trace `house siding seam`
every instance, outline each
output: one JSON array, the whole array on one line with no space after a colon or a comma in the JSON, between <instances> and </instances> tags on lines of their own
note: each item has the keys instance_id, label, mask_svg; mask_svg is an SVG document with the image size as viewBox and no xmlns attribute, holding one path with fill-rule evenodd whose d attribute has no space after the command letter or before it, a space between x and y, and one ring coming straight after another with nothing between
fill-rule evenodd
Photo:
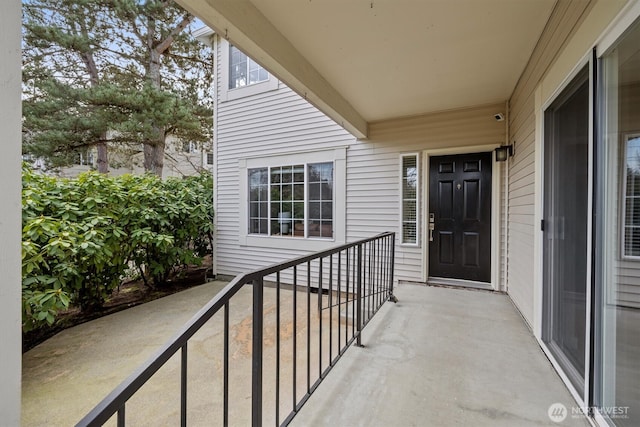
<instances>
[{"instance_id":1,"label":"house siding seam","mask_svg":"<svg viewBox=\"0 0 640 427\"><path fill-rule=\"evenodd\" d=\"M507 218L507 233L508 261L506 274L509 295L529 325L533 325L534 309L534 262L534 247L533 242L536 229L534 222L535 212L535 91L546 72L557 58L593 2L587 1L576 2L559 0L556 5L523 73L518 82L509 101L510 107L509 140L518 142L509 169L509 196Z\"/></svg>"}]
</instances>

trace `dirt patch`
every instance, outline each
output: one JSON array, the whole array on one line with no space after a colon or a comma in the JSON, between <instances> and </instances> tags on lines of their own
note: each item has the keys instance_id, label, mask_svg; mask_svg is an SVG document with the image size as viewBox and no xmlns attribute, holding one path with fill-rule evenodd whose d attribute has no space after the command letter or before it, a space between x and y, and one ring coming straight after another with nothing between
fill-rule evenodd
<instances>
[{"instance_id":1,"label":"dirt patch","mask_svg":"<svg viewBox=\"0 0 640 427\"><path fill-rule=\"evenodd\" d=\"M76 325L136 306L205 283L207 279L207 272L211 271L212 261L211 256L206 256L201 266L190 266L174 276L164 285L153 288L146 286L142 280L124 282L111 296L102 309L89 313L83 313L77 308L72 308L59 314L55 323L51 326L30 331L22 334L22 349L23 353L27 351L63 330Z\"/></svg>"}]
</instances>

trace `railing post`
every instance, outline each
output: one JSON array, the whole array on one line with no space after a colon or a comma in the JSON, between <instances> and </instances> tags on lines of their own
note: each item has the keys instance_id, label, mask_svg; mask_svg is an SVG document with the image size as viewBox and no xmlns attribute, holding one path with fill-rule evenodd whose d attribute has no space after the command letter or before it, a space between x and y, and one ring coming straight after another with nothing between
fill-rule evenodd
<instances>
[{"instance_id":1,"label":"railing post","mask_svg":"<svg viewBox=\"0 0 640 427\"><path fill-rule=\"evenodd\" d=\"M263 278L252 281L253 291L253 315L252 338L252 427L260 427L262 424L262 381L263 347L263 303Z\"/></svg>"},{"instance_id":2,"label":"railing post","mask_svg":"<svg viewBox=\"0 0 640 427\"><path fill-rule=\"evenodd\" d=\"M356 295L356 303L357 307L356 320L356 327L357 334L356 346L362 347L361 341L362 321L362 266L362 244L358 244L357 249L357 272Z\"/></svg>"},{"instance_id":3,"label":"railing post","mask_svg":"<svg viewBox=\"0 0 640 427\"><path fill-rule=\"evenodd\" d=\"M188 364L187 355L187 342L181 347L181 427L187 427L187 368Z\"/></svg>"},{"instance_id":4,"label":"railing post","mask_svg":"<svg viewBox=\"0 0 640 427\"><path fill-rule=\"evenodd\" d=\"M390 250L390 257L389 261L390 265L389 290L389 300L397 304L397 297L393 294L394 276L395 252L395 233L392 233L389 237L391 247Z\"/></svg>"}]
</instances>

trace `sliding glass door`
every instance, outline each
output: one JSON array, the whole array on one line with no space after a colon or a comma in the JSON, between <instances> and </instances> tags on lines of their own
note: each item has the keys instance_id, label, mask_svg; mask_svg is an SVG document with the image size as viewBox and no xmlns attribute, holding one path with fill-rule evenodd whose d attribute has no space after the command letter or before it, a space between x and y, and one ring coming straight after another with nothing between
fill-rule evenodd
<instances>
[{"instance_id":1,"label":"sliding glass door","mask_svg":"<svg viewBox=\"0 0 640 427\"><path fill-rule=\"evenodd\" d=\"M601 213L597 226L596 265L596 328L597 336L594 399L600 413L612 424L620 426L640 426L640 21L636 21L603 56L600 61L599 98L600 112L599 116L600 132L598 147L598 209Z\"/></svg>"},{"instance_id":2,"label":"sliding glass door","mask_svg":"<svg viewBox=\"0 0 640 427\"><path fill-rule=\"evenodd\" d=\"M584 390L585 366L587 266L587 248L589 200L589 78L588 67L582 70L547 109L544 118L545 143L544 150L544 174L543 265L544 271L543 294L543 322L542 339L577 391L581 396Z\"/></svg>"}]
</instances>

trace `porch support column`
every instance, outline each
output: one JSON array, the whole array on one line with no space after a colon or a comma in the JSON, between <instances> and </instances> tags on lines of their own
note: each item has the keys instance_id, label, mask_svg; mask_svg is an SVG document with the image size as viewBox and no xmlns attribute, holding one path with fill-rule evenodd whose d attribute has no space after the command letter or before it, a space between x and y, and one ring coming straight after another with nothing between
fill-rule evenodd
<instances>
[{"instance_id":1,"label":"porch support column","mask_svg":"<svg viewBox=\"0 0 640 427\"><path fill-rule=\"evenodd\" d=\"M0 363L0 420L3 425L20 425L21 375L21 211L21 19L21 3L16 1L3 2L0 18L0 97L0 127L4 141L0 145L0 181L3 187L0 208L0 270L3 276L0 282Z\"/></svg>"}]
</instances>

